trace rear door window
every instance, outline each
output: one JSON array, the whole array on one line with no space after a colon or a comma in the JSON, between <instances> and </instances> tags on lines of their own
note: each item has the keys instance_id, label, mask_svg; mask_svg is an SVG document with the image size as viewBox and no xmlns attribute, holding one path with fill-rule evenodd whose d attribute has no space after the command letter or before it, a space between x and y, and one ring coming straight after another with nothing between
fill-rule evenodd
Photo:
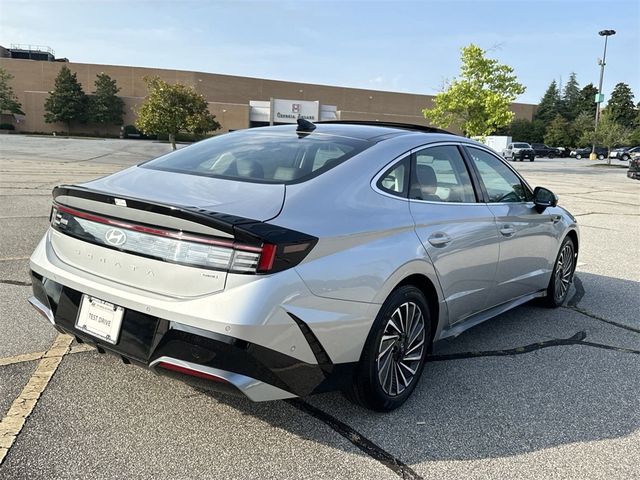
<instances>
[{"instance_id":1,"label":"rear door window","mask_svg":"<svg viewBox=\"0 0 640 480\"><path fill-rule=\"evenodd\" d=\"M466 166L458 148L454 145L445 145L441 146L429 147L415 153L412 168L412 177L410 198L419 200L460 203L472 203L476 202L475 192Z\"/></svg>"}]
</instances>

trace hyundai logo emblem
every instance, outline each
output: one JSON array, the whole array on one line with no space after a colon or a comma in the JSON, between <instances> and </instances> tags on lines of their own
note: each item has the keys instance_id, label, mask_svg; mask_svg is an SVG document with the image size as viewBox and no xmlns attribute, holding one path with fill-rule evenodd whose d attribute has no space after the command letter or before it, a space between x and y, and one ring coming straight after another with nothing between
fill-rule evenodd
<instances>
[{"instance_id":1,"label":"hyundai logo emblem","mask_svg":"<svg viewBox=\"0 0 640 480\"><path fill-rule=\"evenodd\" d=\"M105 239L107 243L113 246L120 246L125 243L127 238L125 233L121 229L111 228L105 234Z\"/></svg>"}]
</instances>

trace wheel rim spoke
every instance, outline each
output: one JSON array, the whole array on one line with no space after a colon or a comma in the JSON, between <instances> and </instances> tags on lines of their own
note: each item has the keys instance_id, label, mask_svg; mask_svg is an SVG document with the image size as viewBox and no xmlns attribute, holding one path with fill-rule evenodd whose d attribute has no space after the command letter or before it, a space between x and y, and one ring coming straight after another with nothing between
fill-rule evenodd
<instances>
[{"instance_id":1,"label":"wheel rim spoke","mask_svg":"<svg viewBox=\"0 0 640 480\"><path fill-rule=\"evenodd\" d=\"M417 371L425 353L425 320L421 308L414 302L405 302L394 310L393 314L387 319L378 349L377 362L378 378L380 385L386 394L392 396L397 396L407 389L413 382Z\"/></svg>"}]
</instances>

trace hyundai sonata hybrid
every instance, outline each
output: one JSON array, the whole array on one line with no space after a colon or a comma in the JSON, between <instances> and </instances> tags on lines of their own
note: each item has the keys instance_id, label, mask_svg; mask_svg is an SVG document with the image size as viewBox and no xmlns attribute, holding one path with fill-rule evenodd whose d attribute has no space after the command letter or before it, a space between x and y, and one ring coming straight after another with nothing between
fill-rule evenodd
<instances>
[{"instance_id":1,"label":"hyundai sonata hybrid","mask_svg":"<svg viewBox=\"0 0 640 480\"><path fill-rule=\"evenodd\" d=\"M433 128L399 124L360 122L311 122L298 119L298 124L257 128L220 135L97 180L54 188L50 227L30 259L34 290L29 302L60 331L135 364L203 388L241 393L253 401L281 399L340 389L353 401L377 411L389 411L403 404L415 388L433 344L537 297L553 308L565 302L576 264L580 238L575 218L557 204L557 197L544 187L533 188L495 152L480 143Z\"/></svg>"}]
</instances>

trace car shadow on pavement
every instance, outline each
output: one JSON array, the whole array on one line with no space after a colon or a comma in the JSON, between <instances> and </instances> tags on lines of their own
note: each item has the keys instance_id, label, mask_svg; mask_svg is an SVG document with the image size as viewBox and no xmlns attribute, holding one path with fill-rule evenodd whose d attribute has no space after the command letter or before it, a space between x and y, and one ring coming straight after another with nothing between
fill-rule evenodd
<instances>
[{"instance_id":1,"label":"car shadow on pavement","mask_svg":"<svg viewBox=\"0 0 640 480\"><path fill-rule=\"evenodd\" d=\"M300 423L290 422L281 409L297 408L315 417L368 453L357 441L365 439L392 457L410 465L427 461L481 459L510 456L565 445L627 436L640 428L640 411L637 407L640 388L640 329L637 323L628 330L576 310L576 304L549 310L532 302L485 323L457 337L438 344L413 395L403 407L387 414L371 412L350 403L338 393L322 394L300 400L255 404L241 398L212 394L215 399L305 439L326 444L326 437ZM590 286L608 285L611 291L640 291L640 283L581 273L572 297L588 298ZM611 316L612 321L625 325L628 321ZM340 431L346 425L348 432Z\"/></svg>"}]
</instances>

